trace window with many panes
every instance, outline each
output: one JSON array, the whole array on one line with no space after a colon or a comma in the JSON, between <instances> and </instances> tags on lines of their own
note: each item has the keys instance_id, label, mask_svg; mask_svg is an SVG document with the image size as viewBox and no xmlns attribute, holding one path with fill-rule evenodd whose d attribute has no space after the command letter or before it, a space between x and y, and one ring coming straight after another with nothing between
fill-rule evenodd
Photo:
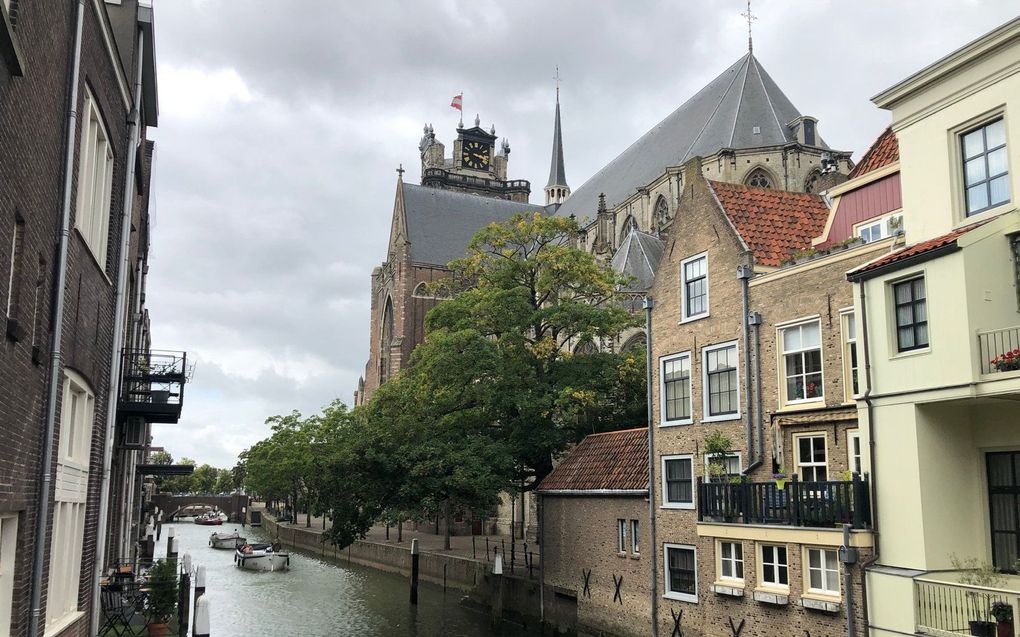
<instances>
[{"instance_id":1,"label":"window with many panes","mask_svg":"<svg viewBox=\"0 0 1020 637\"><path fill-rule=\"evenodd\" d=\"M721 579L734 580L743 580L744 576L743 569L744 567L742 549L742 544L738 542L730 542L724 541L719 543L719 573Z\"/></svg>"},{"instance_id":2,"label":"window with many panes","mask_svg":"<svg viewBox=\"0 0 1020 637\"><path fill-rule=\"evenodd\" d=\"M680 456L666 456L662 458L663 502L663 507L672 508L681 508L694 509L694 494L693 461L691 455L682 455Z\"/></svg>"},{"instance_id":3,"label":"window with many panes","mask_svg":"<svg viewBox=\"0 0 1020 637\"><path fill-rule=\"evenodd\" d=\"M742 453L738 451L736 452L731 451L723 454L704 454L705 475L709 476L709 481L727 481L732 478L737 478L741 475L742 465Z\"/></svg>"},{"instance_id":4,"label":"window with many panes","mask_svg":"<svg viewBox=\"0 0 1020 637\"><path fill-rule=\"evenodd\" d=\"M917 277L909 280L893 284L893 293L895 308L895 320L897 339L897 351L902 352L924 348L929 345L925 282L923 277Z\"/></svg>"},{"instance_id":5,"label":"window with many panes","mask_svg":"<svg viewBox=\"0 0 1020 637\"><path fill-rule=\"evenodd\" d=\"M682 601L697 602L696 552L694 546L665 544L664 548L665 554L665 571L666 597Z\"/></svg>"},{"instance_id":6,"label":"window with many panes","mask_svg":"<svg viewBox=\"0 0 1020 637\"><path fill-rule=\"evenodd\" d=\"M682 320L690 320L707 316L709 312L709 286L707 266L707 252L681 261L681 290Z\"/></svg>"},{"instance_id":7,"label":"window with many panes","mask_svg":"<svg viewBox=\"0 0 1020 637\"><path fill-rule=\"evenodd\" d=\"M736 342L703 348L703 385L704 417L705 421L739 418L738 363L738 353Z\"/></svg>"},{"instance_id":8,"label":"window with many panes","mask_svg":"<svg viewBox=\"0 0 1020 637\"><path fill-rule=\"evenodd\" d=\"M836 550L832 549L812 548L805 549L807 557L807 588L809 592L832 596L839 596L840 592L838 559Z\"/></svg>"},{"instance_id":9,"label":"window with many panes","mask_svg":"<svg viewBox=\"0 0 1020 637\"><path fill-rule=\"evenodd\" d=\"M105 269L109 227L114 163L113 149L100 113L91 92L86 89L78 161L79 167L77 201L75 225L88 245L99 264Z\"/></svg>"},{"instance_id":10,"label":"window with many panes","mask_svg":"<svg viewBox=\"0 0 1020 637\"><path fill-rule=\"evenodd\" d=\"M855 315L852 309L841 313L843 345L842 349L844 374L844 397L847 402L852 401L854 396L859 393L859 378Z\"/></svg>"},{"instance_id":11,"label":"window with many panes","mask_svg":"<svg viewBox=\"0 0 1020 637\"><path fill-rule=\"evenodd\" d=\"M786 402L791 403L818 400L823 399L822 362L820 340L820 322L816 320L784 328L779 331L782 348L785 394Z\"/></svg>"},{"instance_id":12,"label":"window with many panes","mask_svg":"<svg viewBox=\"0 0 1020 637\"><path fill-rule=\"evenodd\" d=\"M761 554L761 581L764 586L774 588L789 588L789 571L787 551L786 546L780 545L761 544L760 548Z\"/></svg>"},{"instance_id":13,"label":"window with many panes","mask_svg":"<svg viewBox=\"0 0 1020 637\"><path fill-rule=\"evenodd\" d=\"M691 395L692 391L690 355L686 353L663 358L661 364L661 407L664 425L681 424L687 424L691 422Z\"/></svg>"},{"instance_id":14,"label":"window with many panes","mask_svg":"<svg viewBox=\"0 0 1020 637\"><path fill-rule=\"evenodd\" d=\"M816 482L827 481L826 438L824 434L809 434L794 437L796 448L796 454L797 468L800 479L804 481Z\"/></svg>"},{"instance_id":15,"label":"window with many panes","mask_svg":"<svg viewBox=\"0 0 1020 637\"><path fill-rule=\"evenodd\" d=\"M1004 120L1001 118L961 135L961 142L966 209L968 216L984 211L1009 201L1008 164L1005 127Z\"/></svg>"}]
</instances>

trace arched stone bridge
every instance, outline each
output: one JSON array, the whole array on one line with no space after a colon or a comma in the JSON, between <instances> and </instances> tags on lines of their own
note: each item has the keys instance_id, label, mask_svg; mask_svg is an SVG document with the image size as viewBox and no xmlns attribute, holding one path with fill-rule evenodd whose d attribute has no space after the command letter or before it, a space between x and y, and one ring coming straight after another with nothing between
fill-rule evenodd
<instances>
[{"instance_id":1,"label":"arched stone bridge","mask_svg":"<svg viewBox=\"0 0 1020 637\"><path fill-rule=\"evenodd\" d=\"M249 503L249 496L241 494L229 494L225 495L211 494L186 495L182 496L169 493L159 493L152 496L149 503L149 510L156 506L164 513L163 518L165 522L179 513L182 509L192 506L204 506L210 509L215 508L226 514L231 522L240 522L244 511Z\"/></svg>"}]
</instances>

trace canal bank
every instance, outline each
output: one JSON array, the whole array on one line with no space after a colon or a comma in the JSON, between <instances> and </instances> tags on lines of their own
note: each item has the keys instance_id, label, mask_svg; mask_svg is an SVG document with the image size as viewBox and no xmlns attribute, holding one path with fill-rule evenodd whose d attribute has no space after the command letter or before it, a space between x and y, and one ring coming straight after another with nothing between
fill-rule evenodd
<instances>
[{"instance_id":1,"label":"canal bank","mask_svg":"<svg viewBox=\"0 0 1020 637\"><path fill-rule=\"evenodd\" d=\"M494 575L492 562L444 553L422 550L419 560L419 580L464 593L470 604L487 609L502 608L502 618L525 627L532 634L540 634L541 598L539 564L518 574L505 573L501 576ZM281 524L270 514L264 513L262 519L264 532L284 545L322 557L409 577L411 573L410 542L402 546L359 539L343 550L324 540L322 530ZM569 592L546 587L545 606L547 625L562 633L571 631L576 621L576 611L569 602Z\"/></svg>"}]
</instances>

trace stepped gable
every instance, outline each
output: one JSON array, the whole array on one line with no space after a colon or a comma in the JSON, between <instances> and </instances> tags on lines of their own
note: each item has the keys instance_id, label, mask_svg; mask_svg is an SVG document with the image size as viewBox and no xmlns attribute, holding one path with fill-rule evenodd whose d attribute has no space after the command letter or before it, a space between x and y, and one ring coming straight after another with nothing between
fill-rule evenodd
<instances>
[{"instance_id":1,"label":"stepped gable","mask_svg":"<svg viewBox=\"0 0 1020 637\"><path fill-rule=\"evenodd\" d=\"M547 493L561 491L648 491L648 465L647 428L638 428L590 435L586 436L539 485L538 491Z\"/></svg>"},{"instance_id":2,"label":"stepped gable","mask_svg":"<svg viewBox=\"0 0 1020 637\"><path fill-rule=\"evenodd\" d=\"M787 125L802 115L749 52L640 138L575 191L561 206L556 214L594 217L600 193L605 193L609 207L613 208L634 193L636 188L648 184L671 166L677 166L696 156L710 156L724 148L740 149L764 147L796 142L796 132ZM828 148L819 138L819 147Z\"/></svg>"},{"instance_id":3,"label":"stepped gable","mask_svg":"<svg viewBox=\"0 0 1020 637\"><path fill-rule=\"evenodd\" d=\"M468 244L476 232L488 224L506 220L519 213L530 212L545 212L544 207L506 200L411 184L403 184L403 201L407 232L411 245L412 261L444 266L449 262L464 256Z\"/></svg>"},{"instance_id":4,"label":"stepped gable","mask_svg":"<svg viewBox=\"0 0 1020 637\"><path fill-rule=\"evenodd\" d=\"M891 127L887 127L870 147L848 176L852 179L890 164L899 161L898 141Z\"/></svg>"},{"instance_id":5,"label":"stepped gable","mask_svg":"<svg viewBox=\"0 0 1020 637\"><path fill-rule=\"evenodd\" d=\"M819 236L824 229L829 210L823 197L819 195L752 187L708 180L709 185L720 206L746 244L752 251L757 264L776 268L796 252L809 248L813 238Z\"/></svg>"}]
</instances>

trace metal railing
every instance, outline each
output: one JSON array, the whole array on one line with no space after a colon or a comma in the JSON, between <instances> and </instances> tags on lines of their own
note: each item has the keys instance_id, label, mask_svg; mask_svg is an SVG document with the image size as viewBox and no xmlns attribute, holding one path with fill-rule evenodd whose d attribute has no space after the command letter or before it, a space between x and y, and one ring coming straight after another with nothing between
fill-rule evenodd
<instances>
[{"instance_id":1,"label":"metal railing","mask_svg":"<svg viewBox=\"0 0 1020 637\"><path fill-rule=\"evenodd\" d=\"M499 190L511 191L522 190L530 190L530 182L526 180L512 180L508 181L494 180L476 176L456 174L443 169L435 168L428 168L424 170L423 181L433 178L439 178L449 182L484 187Z\"/></svg>"},{"instance_id":2,"label":"metal railing","mask_svg":"<svg viewBox=\"0 0 1020 637\"><path fill-rule=\"evenodd\" d=\"M1020 370L1020 326L978 333L979 362L982 374Z\"/></svg>"},{"instance_id":3,"label":"metal railing","mask_svg":"<svg viewBox=\"0 0 1020 637\"><path fill-rule=\"evenodd\" d=\"M855 473L852 481L801 482L795 476L788 481L752 482L744 478L735 482L704 482L702 478L698 479L698 508L699 522L710 518L716 521L750 524L768 524L813 527L829 527L848 524L857 529L869 528L872 522L868 481Z\"/></svg>"},{"instance_id":4,"label":"metal railing","mask_svg":"<svg viewBox=\"0 0 1020 637\"><path fill-rule=\"evenodd\" d=\"M915 615L916 629L918 633L942 637L956 637L960 635L976 635L982 633L974 631L973 623L984 623L985 630L989 630L989 624L996 623L990 612L993 603L1000 602L1011 605L1014 611L1012 616L1017 617L1017 597L1020 592L918 578L914 581L916 604Z\"/></svg>"},{"instance_id":5,"label":"metal railing","mask_svg":"<svg viewBox=\"0 0 1020 637\"><path fill-rule=\"evenodd\" d=\"M119 398L119 405L123 413L144 416L152 422L176 422L183 400L184 387L187 381L187 364L186 353L180 351L125 349Z\"/></svg>"},{"instance_id":6,"label":"metal railing","mask_svg":"<svg viewBox=\"0 0 1020 637\"><path fill-rule=\"evenodd\" d=\"M187 636L191 593L190 574L183 570L180 564L175 565L176 574L172 581L161 583L153 580L148 576L154 560L124 558L116 562L100 585L100 624L98 637L115 637L152 634L148 631L152 625L161 624L168 627L167 635Z\"/></svg>"}]
</instances>

